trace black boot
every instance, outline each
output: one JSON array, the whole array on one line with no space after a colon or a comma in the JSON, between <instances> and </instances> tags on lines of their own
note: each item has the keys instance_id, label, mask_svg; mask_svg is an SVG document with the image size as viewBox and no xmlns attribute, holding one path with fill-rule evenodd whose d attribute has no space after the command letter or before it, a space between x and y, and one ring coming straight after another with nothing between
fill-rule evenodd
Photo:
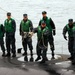
<instances>
[{"instance_id":1,"label":"black boot","mask_svg":"<svg viewBox=\"0 0 75 75\"><path fill-rule=\"evenodd\" d=\"M33 56L33 52L34 51L30 50L31 55L30 53L31 56L30 61L31 62L35 61L34 60Z\"/></svg>"},{"instance_id":2,"label":"black boot","mask_svg":"<svg viewBox=\"0 0 75 75\"><path fill-rule=\"evenodd\" d=\"M41 59L41 58L42 57L38 56L35 61L37 61Z\"/></svg>"},{"instance_id":3,"label":"black boot","mask_svg":"<svg viewBox=\"0 0 75 75\"><path fill-rule=\"evenodd\" d=\"M52 56L51 60L54 59L55 59L54 54L54 50L52 50Z\"/></svg>"},{"instance_id":4,"label":"black boot","mask_svg":"<svg viewBox=\"0 0 75 75\"><path fill-rule=\"evenodd\" d=\"M16 57L16 54L13 54L12 56L13 58Z\"/></svg>"},{"instance_id":5,"label":"black boot","mask_svg":"<svg viewBox=\"0 0 75 75\"><path fill-rule=\"evenodd\" d=\"M31 49L30 52L31 57L33 57L33 51Z\"/></svg>"},{"instance_id":6,"label":"black boot","mask_svg":"<svg viewBox=\"0 0 75 75\"><path fill-rule=\"evenodd\" d=\"M42 61L40 61L40 64L42 64L46 62L45 59L42 59Z\"/></svg>"},{"instance_id":7,"label":"black boot","mask_svg":"<svg viewBox=\"0 0 75 75\"><path fill-rule=\"evenodd\" d=\"M24 56L25 56L25 52L21 55Z\"/></svg>"},{"instance_id":8,"label":"black boot","mask_svg":"<svg viewBox=\"0 0 75 75\"><path fill-rule=\"evenodd\" d=\"M52 56L51 60L56 59L54 58L56 57Z\"/></svg>"},{"instance_id":9,"label":"black boot","mask_svg":"<svg viewBox=\"0 0 75 75\"><path fill-rule=\"evenodd\" d=\"M73 60L73 57L72 56L67 59L69 60Z\"/></svg>"},{"instance_id":10,"label":"black boot","mask_svg":"<svg viewBox=\"0 0 75 75\"><path fill-rule=\"evenodd\" d=\"M3 52L2 57L5 57L5 52Z\"/></svg>"},{"instance_id":11,"label":"black boot","mask_svg":"<svg viewBox=\"0 0 75 75\"><path fill-rule=\"evenodd\" d=\"M24 61L28 62L28 59L26 55L24 58Z\"/></svg>"},{"instance_id":12,"label":"black boot","mask_svg":"<svg viewBox=\"0 0 75 75\"><path fill-rule=\"evenodd\" d=\"M8 53L4 56L9 57L11 57L11 55L12 54Z\"/></svg>"},{"instance_id":13,"label":"black boot","mask_svg":"<svg viewBox=\"0 0 75 75\"><path fill-rule=\"evenodd\" d=\"M46 56L45 61L48 61L48 58Z\"/></svg>"},{"instance_id":14,"label":"black boot","mask_svg":"<svg viewBox=\"0 0 75 75\"><path fill-rule=\"evenodd\" d=\"M20 49L17 49L17 53L21 53L22 48L18 48Z\"/></svg>"},{"instance_id":15,"label":"black boot","mask_svg":"<svg viewBox=\"0 0 75 75\"><path fill-rule=\"evenodd\" d=\"M72 65L75 65L75 60L72 60Z\"/></svg>"},{"instance_id":16,"label":"black boot","mask_svg":"<svg viewBox=\"0 0 75 75\"><path fill-rule=\"evenodd\" d=\"M30 59L30 62L33 62L34 60L34 58L32 56Z\"/></svg>"},{"instance_id":17,"label":"black boot","mask_svg":"<svg viewBox=\"0 0 75 75\"><path fill-rule=\"evenodd\" d=\"M28 55L27 54L27 52L25 52L21 55L24 56Z\"/></svg>"}]
</instances>

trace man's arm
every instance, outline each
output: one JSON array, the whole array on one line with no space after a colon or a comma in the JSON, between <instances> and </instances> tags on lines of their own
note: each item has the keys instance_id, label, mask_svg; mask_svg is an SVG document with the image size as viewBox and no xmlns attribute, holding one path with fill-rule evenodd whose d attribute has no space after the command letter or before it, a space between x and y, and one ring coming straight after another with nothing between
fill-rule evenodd
<instances>
[{"instance_id":1,"label":"man's arm","mask_svg":"<svg viewBox=\"0 0 75 75\"><path fill-rule=\"evenodd\" d=\"M1 29L4 34L5 32L5 30L3 24L1 24Z\"/></svg>"},{"instance_id":2,"label":"man's arm","mask_svg":"<svg viewBox=\"0 0 75 75\"><path fill-rule=\"evenodd\" d=\"M21 24L20 22L19 32L20 36L22 32L21 28Z\"/></svg>"},{"instance_id":3,"label":"man's arm","mask_svg":"<svg viewBox=\"0 0 75 75\"><path fill-rule=\"evenodd\" d=\"M39 26L41 26L41 21L40 19L38 27Z\"/></svg>"},{"instance_id":4,"label":"man's arm","mask_svg":"<svg viewBox=\"0 0 75 75\"><path fill-rule=\"evenodd\" d=\"M4 24L4 30L6 34L6 27L5 29L6 21L5 19Z\"/></svg>"},{"instance_id":5,"label":"man's arm","mask_svg":"<svg viewBox=\"0 0 75 75\"><path fill-rule=\"evenodd\" d=\"M29 27L30 25L30 30L32 33L33 29L33 23L30 21Z\"/></svg>"},{"instance_id":6,"label":"man's arm","mask_svg":"<svg viewBox=\"0 0 75 75\"><path fill-rule=\"evenodd\" d=\"M66 25L63 29L63 35L64 39L68 40L67 39L66 34L68 30L67 31L67 27Z\"/></svg>"},{"instance_id":7,"label":"man's arm","mask_svg":"<svg viewBox=\"0 0 75 75\"><path fill-rule=\"evenodd\" d=\"M14 29L14 33L16 30L16 24L15 20L12 20L12 24Z\"/></svg>"},{"instance_id":8,"label":"man's arm","mask_svg":"<svg viewBox=\"0 0 75 75\"><path fill-rule=\"evenodd\" d=\"M34 28L33 31L35 33L39 32L38 31L38 28Z\"/></svg>"},{"instance_id":9,"label":"man's arm","mask_svg":"<svg viewBox=\"0 0 75 75\"><path fill-rule=\"evenodd\" d=\"M52 29L56 29L55 25L52 19L50 17L50 24L52 28Z\"/></svg>"},{"instance_id":10,"label":"man's arm","mask_svg":"<svg viewBox=\"0 0 75 75\"><path fill-rule=\"evenodd\" d=\"M5 30L3 24L1 24L1 29L3 33L3 38L4 36Z\"/></svg>"},{"instance_id":11,"label":"man's arm","mask_svg":"<svg viewBox=\"0 0 75 75\"><path fill-rule=\"evenodd\" d=\"M52 28L53 34L54 35L56 35L56 28L54 23L52 19L50 17L50 24Z\"/></svg>"}]
</instances>

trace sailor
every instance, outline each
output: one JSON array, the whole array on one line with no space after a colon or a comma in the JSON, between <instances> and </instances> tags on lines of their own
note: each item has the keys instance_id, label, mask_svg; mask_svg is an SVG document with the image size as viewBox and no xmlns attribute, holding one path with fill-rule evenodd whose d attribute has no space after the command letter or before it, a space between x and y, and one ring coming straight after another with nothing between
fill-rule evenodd
<instances>
[{"instance_id":1,"label":"sailor","mask_svg":"<svg viewBox=\"0 0 75 75\"><path fill-rule=\"evenodd\" d=\"M33 61L33 50L32 41L32 37L31 39L33 29L33 25L31 21L31 20L28 19L28 15L27 14L23 14L23 19L20 24L20 30L19 28L20 34L22 37L22 43L24 51L23 56L25 56L24 60L27 61L28 61L27 54L27 49L28 51L27 44L28 46L30 51L30 55L31 55L30 61Z\"/></svg>"},{"instance_id":2,"label":"sailor","mask_svg":"<svg viewBox=\"0 0 75 75\"><path fill-rule=\"evenodd\" d=\"M66 32L67 33L68 31L68 40L69 38L68 43L68 49L70 53L71 57L67 58L70 60L73 60L73 50L74 40L73 33L75 25L73 22L73 19L69 19L68 22L68 23L63 29L63 35L65 40L67 40Z\"/></svg>"},{"instance_id":3,"label":"sailor","mask_svg":"<svg viewBox=\"0 0 75 75\"><path fill-rule=\"evenodd\" d=\"M5 50L4 43L4 39L3 39L5 31L4 28L3 24L0 24L0 44L2 51L3 52L2 57L5 57Z\"/></svg>"},{"instance_id":4,"label":"sailor","mask_svg":"<svg viewBox=\"0 0 75 75\"><path fill-rule=\"evenodd\" d=\"M45 22L43 21L42 20L41 25L34 29L34 33L37 33L37 39L38 37L37 42L37 49L36 47L37 51L37 57L35 61L37 61L41 59L41 55L42 57L42 61L39 63L45 63L47 57L47 53L48 43L48 35L50 34L49 31L48 27L47 27Z\"/></svg>"},{"instance_id":5,"label":"sailor","mask_svg":"<svg viewBox=\"0 0 75 75\"><path fill-rule=\"evenodd\" d=\"M74 40L73 45L73 57L72 64L75 65L75 23L74 21L73 28L73 36Z\"/></svg>"},{"instance_id":6,"label":"sailor","mask_svg":"<svg viewBox=\"0 0 75 75\"><path fill-rule=\"evenodd\" d=\"M5 31L6 35L6 44L7 52L6 56L9 57L11 56L11 50L12 52L12 57L16 57L16 52L15 39L15 34L16 28L16 24L15 20L11 18L11 13L9 11L7 14L7 18L4 22Z\"/></svg>"},{"instance_id":7,"label":"sailor","mask_svg":"<svg viewBox=\"0 0 75 75\"><path fill-rule=\"evenodd\" d=\"M56 30L55 25L52 19L47 17L47 13L48 12L44 11L42 13L43 18L39 21L39 25L41 25L41 22L44 21L45 21L46 24L50 31L50 35L48 37L48 42L49 42L52 53L51 52L52 56L52 59L55 59L54 54L55 47L54 46L54 41L53 34L55 37L56 33Z\"/></svg>"}]
</instances>

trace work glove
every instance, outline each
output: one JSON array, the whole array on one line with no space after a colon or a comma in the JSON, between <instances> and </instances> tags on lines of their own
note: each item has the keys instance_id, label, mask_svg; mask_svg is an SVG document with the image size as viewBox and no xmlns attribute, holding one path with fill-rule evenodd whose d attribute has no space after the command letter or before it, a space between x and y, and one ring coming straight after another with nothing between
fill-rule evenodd
<instances>
[{"instance_id":1,"label":"work glove","mask_svg":"<svg viewBox=\"0 0 75 75\"><path fill-rule=\"evenodd\" d=\"M27 32L23 32L23 38L27 38L28 34Z\"/></svg>"},{"instance_id":2,"label":"work glove","mask_svg":"<svg viewBox=\"0 0 75 75\"><path fill-rule=\"evenodd\" d=\"M67 38L64 34L64 39L67 40Z\"/></svg>"},{"instance_id":3,"label":"work glove","mask_svg":"<svg viewBox=\"0 0 75 75\"><path fill-rule=\"evenodd\" d=\"M53 31L53 35L55 36L56 35L56 31L54 29Z\"/></svg>"},{"instance_id":4,"label":"work glove","mask_svg":"<svg viewBox=\"0 0 75 75\"><path fill-rule=\"evenodd\" d=\"M33 32L29 32L29 37L32 37L34 33Z\"/></svg>"},{"instance_id":5,"label":"work glove","mask_svg":"<svg viewBox=\"0 0 75 75\"><path fill-rule=\"evenodd\" d=\"M26 38L26 32L20 32L20 34L22 37L22 39Z\"/></svg>"},{"instance_id":6,"label":"work glove","mask_svg":"<svg viewBox=\"0 0 75 75\"><path fill-rule=\"evenodd\" d=\"M24 35L28 33L27 32L23 32Z\"/></svg>"}]
</instances>

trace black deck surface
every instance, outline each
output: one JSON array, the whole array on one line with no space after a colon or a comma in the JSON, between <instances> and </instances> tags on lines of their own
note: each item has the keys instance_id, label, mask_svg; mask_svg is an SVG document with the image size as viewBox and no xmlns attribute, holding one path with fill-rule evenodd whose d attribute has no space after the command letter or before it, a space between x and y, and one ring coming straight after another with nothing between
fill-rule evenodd
<instances>
[{"instance_id":1,"label":"black deck surface","mask_svg":"<svg viewBox=\"0 0 75 75\"><path fill-rule=\"evenodd\" d=\"M56 59L58 60L53 60L49 61L44 64L40 64L39 62L21 62L17 60L21 55L18 55L17 58L4 58L0 56L0 75L75 75L75 66L73 66L69 60L67 60L68 55L62 55L62 58Z\"/></svg>"}]
</instances>

